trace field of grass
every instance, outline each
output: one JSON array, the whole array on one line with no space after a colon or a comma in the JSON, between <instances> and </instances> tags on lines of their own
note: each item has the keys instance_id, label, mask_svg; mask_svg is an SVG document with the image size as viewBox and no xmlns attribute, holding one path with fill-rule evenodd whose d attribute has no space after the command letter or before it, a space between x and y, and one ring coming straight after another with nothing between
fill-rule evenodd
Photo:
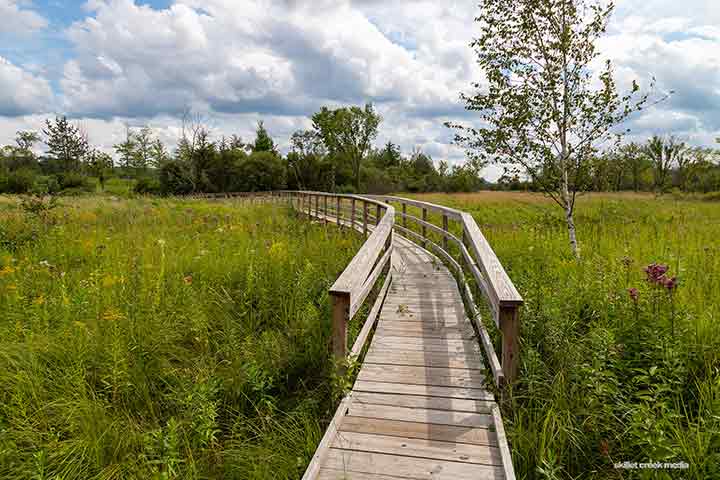
<instances>
[{"instance_id":1,"label":"field of grass","mask_svg":"<svg viewBox=\"0 0 720 480\"><path fill-rule=\"evenodd\" d=\"M687 201L634 194L597 194L579 198L576 217L582 260L577 263L571 253L560 209L549 200L535 194L486 192L475 194L429 194L416 197L472 213L527 303L522 312L521 366L520 379L504 412L518 478L559 479L584 478L720 478L720 205L712 202ZM615 470L613 464L623 462L687 462L688 471L645 471ZM677 276L678 284L674 290L648 282L644 267L655 262L669 266L668 276ZM633 298L629 289L637 289L637 302Z\"/></svg>"},{"instance_id":2,"label":"field of grass","mask_svg":"<svg viewBox=\"0 0 720 480\"><path fill-rule=\"evenodd\" d=\"M11 197L0 200L0 478L35 479L188 478L299 479L319 440L339 393L329 356L330 312L327 290L362 241L356 236L294 218L285 207L234 202L133 199L97 196L66 199L50 213L31 213ZM518 479L619 478L720 478L720 212L717 203L627 194L598 194L579 199L576 219L583 260L572 257L560 210L547 199L533 194L487 192L476 194L429 194L416 197L472 212L525 299L522 322L520 378L503 409ZM647 282L643 268L654 262L666 264L679 283L673 290ZM682 471L616 470L612 464L623 462L686 462L690 468Z\"/></svg>"},{"instance_id":3,"label":"field of grass","mask_svg":"<svg viewBox=\"0 0 720 480\"><path fill-rule=\"evenodd\" d=\"M100 196L65 199L49 213L28 213L13 198L0 197L0 455L0 479L161 479L182 478L299 479L323 432L322 420L332 415L334 393L328 349L330 331L328 289L358 248L361 239L291 217L283 206L148 199L123 200Z\"/></svg>"}]
</instances>

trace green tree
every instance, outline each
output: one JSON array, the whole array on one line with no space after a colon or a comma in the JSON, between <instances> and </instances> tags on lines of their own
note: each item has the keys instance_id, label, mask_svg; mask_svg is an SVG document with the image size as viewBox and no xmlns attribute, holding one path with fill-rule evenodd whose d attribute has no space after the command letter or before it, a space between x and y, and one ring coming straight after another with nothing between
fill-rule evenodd
<instances>
[{"instance_id":1,"label":"green tree","mask_svg":"<svg viewBox=\"0 0 720 480\"><path fill-rule=\"evenodd\" d=\"M150 147L150 165L155 168L159 168L160 166L171 158L170 155L162 141L159 139L155 139L152 143Z\"/></svg>"},{"instance_id":2,"label":"green tree","mask_svg":"<svg viewBox=\"0 0 720 480\"><path fill-rule=\"evenodd\" d=\"M144 173L153 163L153 150L155 146L155 138L152 129L148 126L143 126L140 130L134 133L133 138L134 147L131 156L132 166L135 171L136 175Z\"/></svg>"},{"instance_id":3,"label":"green tree","mask_svg":"<svg viewBox=\"0 0 720 480\"><path fill-rule=\"evenodd\" d=\"M130 127L126 125L126 133L125 140L122 142L114 145L113 147L119 156L119 166L124 169L126 173L129 173L134 163L134 158L136 146L135 137L134 133Z\"/></svg>"},{"instance_id":4,"label":"green tree","mask_svg":"<svg viewBox=\"0 0 720 480\"><path fill-rule=\"evenodd\" d=\"M308 189L317 189L321 188L321 170L323 167L322 162L326 153L322 140L316 132L312 130L306 130L302 131L295 131L290 137L291 151L286 158L289 177L288 182L301 190Z\"/></svg>"},{"instance_id":5,"label":"green tree","mask_svg":"<svg viewBox=\"0 0 720 480\"><path fill-rule=\"evenodd\" d=\"M38 133L34 131L18 131L15 140L17 145L19 149L25 152L31 153L33 147L35 143L39 142L41 139Z\"/></svg>"},{"instance_id":6,"label":"green tree","mask_svg":"<svg viewBox=\"0 0 720 480\"><path fill-rule=\"evenodd\" d=\"M392 142L393 141L388 141L387 143L380 152L379 157L379 162L381 167L385 168L398 167L401 165L402 159L400 147Z\"/></svg>"},{"instance_id":7,"label":"green tree","mask_svg":"<svg viewBox=\"0 0 720 480\"><path fill-rule=\"evenodd\" d=\"M276 146L274 142L265 128L263 121L259 121L257 125L256 132L256 137L254 142L251 147L252 152L272 152L273 154L277 154Z\"/></svg>"},{"instance_id":8,"label":"green tree","mask_svg":"<svg viewBox=\"0 0 720 480\"><path fill-rule=\"evenodd\" d=\"M56 117L54 121L46 120L46 128L42 130L46 138L46 143L48 147L47 156L58 163L65 171L79 171L82 162L89 150L89 144L87 138L78 126L74 125L68 121L67 117L63 116L61 117Z\"/></svg>"},{"instance_id":9,"label":"green tree","mask_svg":"<svg viewBox=\"0 0 720 480\"><path fill-rule=\"evenodd\" d=\"M381 118L375 111L372 104L366 104L364 109L356 106L331 109L324 107L312 116L313 126L331 155L347 159L350 163L353 173L355 189L359 192L360 186L360 168L362 163L372 146L372 142L376 137Z\"/></svg>"},{"instance_id":10,"label":"green tree","mask_svg":"<svg viewBox=\"0 0 720 480\"><path fill-rule=\"evenodd\" d=\"M492 161L530 176L564 211L571 249L579 257L578 244L573 216L576 192L586 189L588 164L601 146L618 139L613 130L633 112L640 109L647 100L647 95L637 95L640 87L633 82L632 90L624 96L618 95L609 60L601 70L592 71L591 66L599 57L595 42L605 33L614 5L596 0L480 0L478 22L481 34L471 43L488 82L473 83L475 95L461 95L467 109L479 113L479 127L453 126L458 128L457 141L467 146L469 155L482 162Z\"/></svg>"},{"instance_id":11,"label":"green tree","mask_svg":"<svg viewBox=\"0 0 720 480\"><path fill-rule=\"evenodd\" d=\"M103 192L105 189L105 182L108 175L111 171L113 167L113 162L112 158L109 154L100 151L96 149L92 149L88 154L87 162L88 168L92 175L96 176Z\"/></svg>"},{"instance_id":12,"label":"green tree","mask_svg":"<svg viewBox=\"0 0 720 480\"><path fill-rule=\"evenodd\" d=\"M662 194L668 187L671 172L673 167L684 154L686 148L685 144L672 135L666 138L656 135L649 139L643 150L644 153L651 163L653 171L653 188L656 194Z\"/></svg>"},{"instance_id":13,"label":"green tree","mask_svg":"<svg viewBox=\"0 0 720 480\"><path fill-rule=\"evenodd\" d=\"M648 168L649 167L647 158L644 154L641 146L634 142L621 146L619 153L624 159L624 163L630 175L633 190L637 193L640 189L643 175Z\"/></svg>"}]
</instances>

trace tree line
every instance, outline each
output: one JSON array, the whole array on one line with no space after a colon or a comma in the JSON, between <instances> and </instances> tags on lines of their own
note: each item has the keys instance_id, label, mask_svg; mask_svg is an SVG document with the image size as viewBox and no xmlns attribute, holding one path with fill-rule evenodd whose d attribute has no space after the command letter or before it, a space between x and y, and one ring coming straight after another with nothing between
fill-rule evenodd
<instances>
[{"instance_id":1,"label":"tree line","mask_svg":"<svg viewBox=\"0 0 720 480\"><path fill-rule=\"evenodd\" d=\"M649 192L661 194L674 190L682 192L707 193L720 191L720 148L691 146L674 135L655 135L642 142L631 142L590 158L575 180L578 185L578 190L599 192L620 191ZM543 191L543 182L552 181L552 173L540 169L536 175L537 179L527 179L515 173L506 172L499 178L495 188L503 190L520 190Z\"/></svg>"},{"instance_id":2,"label":"tree line","mask_svg":"<svg viewBox=\"0 0 720 480\"><path fill-rule=\"evenodd\" d=\"M290 138L290 151L283 156L262 121L258 122L254 139L248 143L236 135L212 138L210 129L200 116L189 113L183 116L181 135L175 150L169 151L151 127L126 128L125 138L114 146L115 158L91 146L85 129L64 117L49 118L41 132L18 131L14 144L0 148L0 192L11 193L73 191L103 189L109 177L134 179L136 192L168 195L287 189L383 193L397 191L475 191L483 189L543 191L558 180L554 164L544 164L530 176L508 169L496 183L488 183L480 176L484 161L472 158L463 165L451 165L446 161L436 162L418 148L406 155L391 141L377 149L373 145L381 119L370 104L364 107L323 108L312 116L312 128L294 132ZM650 137L646 142L632 142L591 157L573 176L573 188L585 191L650 191L660 194L675 188L685 192L720 192L720 155L716 149L690 146L673 135ZM42 142L48 147L44 154L36 156L34 147Z\"/></svg>"},{"instance_id":3,"label":"tree line","mask_svg":"<svg viewBox=\"0 0 720 480\"><path fill-rule=\"evenodd\" d=\"M335 192L450 191L475 191L488 186L480 174L480 166L473 162L452 166L446 161L436 162L418 148L404 156L399 146L390 141L378 149L373 145L382 119L371 104L331 109L324 107L312 116L312 129L295 131L290 138L290 151L283 156L262 121L258 122L254 139L247 143L238 135L214 137L202 116L189 112L183 115L180 139L173 151L169 151L151 127L126 128L124 140L114 145L115 158L91 146L85 129L64 117L48 119L42 133L25 131L17 132L16 145L4 146L0 152L0 192L21 193L36 190L51 192L66 189L94 189L93 177L102 190L108 177L134 178L136 192L170 195L280 189L322 190ZM33 148L42 142L48 147L44 154L36 155Z\"/></svg>"}]
</instances>

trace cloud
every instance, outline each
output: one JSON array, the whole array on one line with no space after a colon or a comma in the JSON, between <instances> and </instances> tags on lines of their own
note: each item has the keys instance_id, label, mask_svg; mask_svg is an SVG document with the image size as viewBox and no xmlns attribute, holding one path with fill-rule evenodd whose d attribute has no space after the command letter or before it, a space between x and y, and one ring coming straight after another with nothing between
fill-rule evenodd
<instances>
[{"instance_id":1,"label":"cloud","mask_svg":"<svg viewBox=\"0 0 720 480\"><path fill-rule=\"evenodd\" d=\"M43 78L34 75L0 56L0 116L15 116L46 111L51 107L53 96L49 83Z\"/></svg>"},{"instance_id":2,"label":"cloud","mask_svg":"<svg viewBox=\"0 0 720 480\"><path fill-rule=\"evenodd\" d=\"M20 8L17 1L13 0L0 0L0 29L0 34L16 34L25 35L42 29L46 27L48 23L46 19L34 11Z\"/></svg>"},{"instance_id":3,"label":"cloud","mask_svg":"<svg viewBox=\"0 0 720 480\"><path fill-rule=\"evenodd\" d=\"M308 116L322 106L373 102L383 117L377 144L391 140L401 145L405 154L420 146L437 160L464 161L464 151L451 143L453 133L442 125L448 120L472 124L475 118L458 99L460 91L471 92L471 82L485 82L469 43L478 30L472 19L478 14L476 0L427 1L323 0L175 0L166 8L155 8L128 0L89 0L80 12L81 18L62 32L69 47L60 73L45 74L33 57L0 64L0 115L18 115L51 109L57 99L57 109L85 122L96 142L106 149L124 133L123 123L153 125L170 146L177 136L180 115L188 106L208 114L218 135L237 133L250 140L257 120L262 118L282 148L294 129L310 127ZM670 129L701 143L720 135L720 41L720 11L715 0L620 0L606 37L597 45L604 56L613 60L620 86L628 87L634 78L646 87L654 75L658 91L677 91L666 101L633 117L627 124L638 137ZM23 31L35 31L48 23L31 10L0 0L0 15L7 10L38 17L34 22L13 22ZM49 90L47 76L55 87L55 97Z\"/></svg>"}]
</instances>

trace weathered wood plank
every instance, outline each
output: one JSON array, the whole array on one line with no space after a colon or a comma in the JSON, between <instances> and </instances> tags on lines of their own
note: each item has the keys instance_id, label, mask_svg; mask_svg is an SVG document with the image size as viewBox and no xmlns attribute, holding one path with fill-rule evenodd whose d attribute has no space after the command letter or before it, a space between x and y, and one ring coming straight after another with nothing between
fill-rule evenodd
<instances>
[{"instance_id":1,"label":"weathered wood plank","mask_svg":"<svg viewBox=\"0 0 720 480\"><path fill-rule=\"evenodd\" d=\"M431 352L414 352L393 350L391 351L370 347L364 361L367 363L409 365L438 367L461 368L476 370L483 370L483 363L480 355L446 354Z\"/></svg>"},{"instance_id":2,"label":"weathered wood plank","mask_svg":"<svg viewBox=\"0 0 720 480\"><path fill-rule=\"evenodd\" d=\"M375 333L378 337L387 336L399 336L419 338L454 339L471 339L476 337L474 331L456 327L434 328L408 328L393 326L383 325L378 326Z\"/></svg>"},{"instance_id":3,"label":"weathered wood plank","mask_svg":"<svg viewBox=\"0 0 720 480\"><path fill-rule=\"evenodd\" d=\"M416 422L358 417L347 415L342 425L341 431L375 434L408 438L417 438L430 440L461 443L475 445L497 446L497 442L495 432L488 428L431 424Z\"/></svg>"},{"instance_id":4,"label":"weathered wood plank","mask_svg":"<svg viewBox=\"0 0 720 480\"><path fill-rule=\"evenodd\" d=\"M335 469L341 472L355 472L388 475L419 480L494 480L503 478L503 471L500 467L449 461L382 454L332 448L325 465L326 469ZM344 478L340 476L336 478Z\"/></svg>"},{"instance_id":5,"label":"weathered wood plank","mask_svg":"<svg viewBox=\"0 0 720 480\"><path fill-rule=\"evenodd\" d=\"M373 342L378 348L405 351L434 352L438 352L448 354L454 354L470 352L476 353L480 353L480 348L475 342L458 340L424 339L425 340L438 340L443 343L436 344L422 341L423 339L408 337L376 337Z\"/></svg>"},{"instance_id":6,"label":"weathered wood plank","mask_svg":"<svg viewBox=\"0 0 720 480\"><path fill-rule=\"evenodd\" d=\"M353 396L353 402L360 404L369 404L399 406L403 407L464 412L491 414L495 402L484 400L459 399L443 397L437 397L418 395L409 395L391 394L371 392L355 392Z\"/></svg>"},{"instance_id":7,"label":"weathered wood plank","mask_svg":"<svg viewBox=\"0 0 720 480\"><path fill-rule=\"evenodd\" d=\"M428 385L478 388L485 388L485 376L477 371L458 369L396 365L386 365L366 364L361 369L357 378L363 380Z\"/></svg>"},{"instance_id":8,"label":"weathered wood plank","mask_svg":"<svg viewBox=\"0 0 720 480\"><path fill-rule=\"evenodd\" d=\"M482 389L462 387L449 387L426 385L405 384L371 381L357 380L354 385L353 390L360 392L393 393L411 395L421 395L480 400L494 400L493 395L483 388Z\"/></svg>"},{"instance_id":9,"label":"weathered wood plank","mask_svg":"<svg viewBox=\"0 0 720 480\"><path fill-rule=\"evenodd\" d=\"M427 423L432 424L453 425L471 427L488 427L493 424L493 417L489 414L427 409L384 405L352 403L349 408L348 414L353 416Z\"/></svg>"},{"instance_id":10,"label":"weathered wood plank","mask_svg":"<svg viewBox=\"0 0 720 480\"><path fill-rule=\"evenodd\" d=\"M500 450L496 447L478 448L478 446L460 443L373 434L350 432L338 432L333 443L333 448L397 455L434 459L495 466L501 466Z\"/></svg>"}]
</instances>

